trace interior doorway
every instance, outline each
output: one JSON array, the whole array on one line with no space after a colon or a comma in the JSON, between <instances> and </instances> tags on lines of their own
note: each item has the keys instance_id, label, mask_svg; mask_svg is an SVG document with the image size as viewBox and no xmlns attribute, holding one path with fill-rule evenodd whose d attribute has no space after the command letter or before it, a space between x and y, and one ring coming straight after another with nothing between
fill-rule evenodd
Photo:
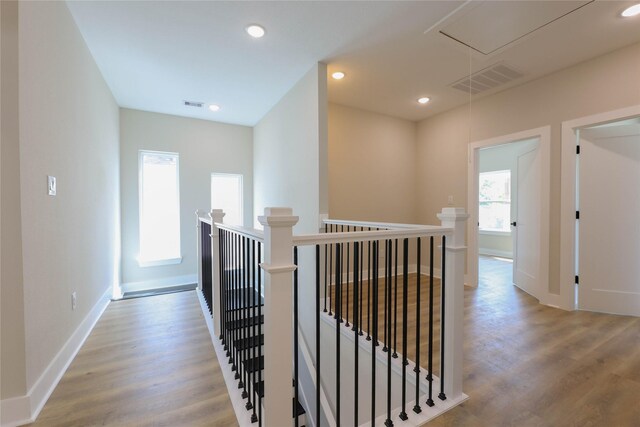
<instances>
[{"instance_id":1,"label":"interior doorway","mask_svg":"<svg viewBox=\"0 0 640 427\"><path fill-rule=\"evenodd\" d=\"M640 228L637 221L640 216L640 194L636 189L636 183L640 182L640 116L614 122L581 128L576 133L580 150L576 160L578 165L576 177L577 192L576 239L577 244L576 263L576 277L581 278L578 282L577 305L578 309L618 314L640 316L640 287L637 282L640 275Z\"/></svg>"},{"instance_id":2,"label":"interior doorway","mask_svg":"<svg viewBox=\"0 0 640 427\"><path fill-rule=\"evenodd\" d=\"M469 211L471 218L468 233L469 250L468 265L468 283L473 286L480 284L515 285L544 303L549 305L548 290L549 171L549 128L545 127L470 144L469 169Z\"/></svg>"}]
</instances>

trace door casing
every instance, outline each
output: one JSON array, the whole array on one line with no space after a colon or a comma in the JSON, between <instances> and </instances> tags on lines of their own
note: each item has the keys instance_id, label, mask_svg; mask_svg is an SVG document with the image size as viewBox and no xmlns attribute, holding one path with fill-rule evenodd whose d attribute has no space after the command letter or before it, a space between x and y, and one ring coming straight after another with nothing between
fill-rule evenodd
<instances>
[{"instance_id":1,"label":"door casing","mask_svg":"<svg viewBox=\"0 0 640 427\"><path fill-rule=\"evenodd\" d=\"M551 130L550 125L470 143L468 151L468 197L467 204L470 216L467 229L468 254L467 259L468 286L478 287L478 213L479 207L478 196L479 149L485 148L533 138L539 138L540 170L540 254L539 261L540 293L536 296L542 304L557 306L558 296L549 293L549 257L550 181L550 150Z\"/></svg>"}]
</instances>

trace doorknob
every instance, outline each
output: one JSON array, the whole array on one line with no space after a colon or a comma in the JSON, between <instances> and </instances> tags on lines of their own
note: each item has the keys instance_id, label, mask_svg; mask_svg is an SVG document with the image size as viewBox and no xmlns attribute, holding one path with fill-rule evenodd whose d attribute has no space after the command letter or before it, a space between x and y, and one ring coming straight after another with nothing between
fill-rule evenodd
<instances>
[{"instance_id":1,"label":"doorknob","mask_svg":"<svg viewBox=\"0 0 640 427\"><path fill-rule=\"evenodd\" d=\"M517 223L514 221L515 222L511 222L511 226L512 226L516 227Z\"/></svg>"}]
</instances>

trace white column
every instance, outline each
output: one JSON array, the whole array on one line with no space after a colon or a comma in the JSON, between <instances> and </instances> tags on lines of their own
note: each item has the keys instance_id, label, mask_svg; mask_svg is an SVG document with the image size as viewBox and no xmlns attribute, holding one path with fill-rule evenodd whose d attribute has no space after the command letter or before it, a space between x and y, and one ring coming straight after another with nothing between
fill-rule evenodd
<instances>
[{"instance_id":1,"label":"white column","mask_svg":"<svg viewBox=\"0 0 640 427\"><path fill-rule=\"evenodd\" d=\"M445 340L444 351L445 355L444 384L445 395L449 398L454 398L462 394L463 364L464 301L464 282L466 247L465 242L465 225L469 215L465 213L463 208L447 208L442 209L441 213L437 215L443 227L452 228L454 233L446 239L445 291L444 317L445 333Z\"/></svg>"},{"instance_id":2,"label":"white column","mask_svg":"<svg viewBox=\"0 0 640 427\"><path fill-rule=\"evenodd\" d=\"M214 335L219 336L222 334L220 318L222 314L219 308L221 295L220 289L221 285L220 280L220 268L219 237L218 228L216 227L216 223L223 223L223 218L225 214L222 209L213 209L209 212L209 216L211 219L211 239L210 239L212 259L211 265L212 283L212 303L213 323Z\"/></svg>"},{"instance_id":3,"label":"white column","mask_svg":"<svg viewBox=\"0 0 640 427\"><path fill-rule=\"evenodd\" d=\"M264 263L260 265L264 273L264 333L265 337L264 354L265 363L264 368L264 418L266 427L280 427L293 425L292 390L293 354L293 272L296 268L293 262L293 227L298 221L298 216L293 216L291 208L265 208L264 215L257 218L264 228Z\"/></svg>"}]
</instances>

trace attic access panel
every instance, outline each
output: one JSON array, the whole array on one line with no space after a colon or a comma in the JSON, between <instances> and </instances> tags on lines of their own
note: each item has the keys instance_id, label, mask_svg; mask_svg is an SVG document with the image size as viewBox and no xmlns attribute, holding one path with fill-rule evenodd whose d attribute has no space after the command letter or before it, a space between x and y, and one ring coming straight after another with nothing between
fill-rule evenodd
<instances>
[{"instance_id":1,"label":"attic access panel","mask_svg":"<svg viewBox=\"0 0 640 427\"><path fill-rule=\"evenodd\" d=\"M593 2L595 0L585 0L581 1L483 1L443 28L440 33L483 54L488 55Z\"/></svg>"}]
</instances>

